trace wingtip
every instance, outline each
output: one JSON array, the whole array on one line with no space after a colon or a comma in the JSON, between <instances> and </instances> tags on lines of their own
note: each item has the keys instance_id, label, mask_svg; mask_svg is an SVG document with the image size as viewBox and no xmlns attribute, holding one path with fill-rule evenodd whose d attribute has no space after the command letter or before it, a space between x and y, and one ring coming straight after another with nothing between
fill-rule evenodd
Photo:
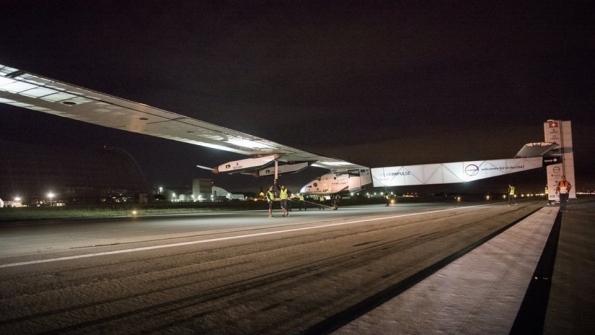
<instances>
[{"instance_id":1,"label":"wingtip","mask_svg":"<svg viewBox=\"0 0 595 335\"><path fill-rule=\"evenodd\" d=\"M217 167L214 168L198 165L195 166L202 169L208 170L215 174L219 173L218 169L217 168Z\"/></svg>"}]
</instances>

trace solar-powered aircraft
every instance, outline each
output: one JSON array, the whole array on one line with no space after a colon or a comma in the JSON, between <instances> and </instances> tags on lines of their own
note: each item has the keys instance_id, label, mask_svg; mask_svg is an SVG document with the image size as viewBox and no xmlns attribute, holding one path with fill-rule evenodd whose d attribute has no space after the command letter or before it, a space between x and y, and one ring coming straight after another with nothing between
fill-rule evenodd
<instances>
[{"instance_id":1,"label":"solar-powered aircraft","mask_svg":"<svg viewBox=\"0 0 595 335\"><path fill-rule=\"evenodd\" d=\"M325 168L329 171L302 187L300 193L307 195L330 196L334 198L341 194L360 191L365 186L373 183L374 187L387 187L409 185L460 183L538 168L553 164L562 164L561 156L546 156L555 149L560 147L559 132L553 132L552 142L537 142L526 145L515 158L502 160L461 162L378 168L368 167L336 158L328 157L290 147L251 135L136 102L59 81L0 64L0 102L15 106L111 128L153 136L240 154L249 158L227 162L213 168L196 165L201 168L207 168L216 173L238 173L259 176L274 176L275 183L281 174L296 173L310 166ZM572 162L571 147L566 149L564 161ZM568 164L568 170L573 172L573 164Z\"/></svg>"}]
</instances>

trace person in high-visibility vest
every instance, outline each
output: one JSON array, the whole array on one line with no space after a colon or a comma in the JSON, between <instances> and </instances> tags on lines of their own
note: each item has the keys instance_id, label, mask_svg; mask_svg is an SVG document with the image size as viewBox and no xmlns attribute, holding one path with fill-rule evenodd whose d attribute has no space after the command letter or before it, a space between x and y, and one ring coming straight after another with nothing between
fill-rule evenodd
<instances>
[{"instance_id":1,"label":"person in high-visibility vest","mask_svg":"<svg viewBox=\"0 0 595 335\"><path fill-rule=\"evenodd\" d=\"M305 201L305 198L303 194L300 194L299 199L300 207L299 211L300 209L300 212L303 207L306 212L307 208Z\"/></svg>"},{"instance_id":2,"label":"person in high-visibility vest","mask_svg":"<svg viewBox=\"0 0 595 335\"><path fill-rule=\"evenodd\" d=\"M558 183L556 190L556 194L559 194L560 202L560 210L562 211L566 211L567 203L572 186L566 179L565 175L561 175L561 179Z\"/></svg>"},{"instance_id":3,"label":"person in high-visibility vest","mask_svg":"<svg viewBox=\"0 0 595 335\"><path fill-rule=\"evenodd\" d=\"M268 203L269 209L269 218L273 217L273 208L275 196L274 191L273 185L272 187L271 185L266 193L266 198Z\"/></svg>"},{"instance_id":4,"label":"person in high-visibility vest","mask_svg":"<svg viewBox=\"0 0 595 335\"><path fill-rule=\"evenodd\" d=\"M517 205L517 203L515 199L515 187L509 184L508 187L508 204L509 206L513 204L514 202L514 205Z\"/></svg>"},{"instance_id":5,"label":"person in high-visibility vest","mask_svg":"<svg viewBox=\"0 0 595 335\"><path fill-rule=\"evenodd\" d=\"M283 184L280 188L279 191L279 197L281 201L281 208L283 212L283 217L287 217L289 216L288 207L289 192L288 191Z\"/></svg>"}]
</instances>

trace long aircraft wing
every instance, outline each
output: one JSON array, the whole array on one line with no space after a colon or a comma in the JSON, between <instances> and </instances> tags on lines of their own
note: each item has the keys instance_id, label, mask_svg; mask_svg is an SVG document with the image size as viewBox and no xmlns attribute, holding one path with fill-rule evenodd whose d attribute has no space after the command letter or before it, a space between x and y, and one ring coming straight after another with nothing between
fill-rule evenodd
<instances>
[{"instance_id":1,"label":"long aircraft wing","mask_svg":"<svg viewBox=\"0 0 595 335\"><path fill-rule=\"evenodd\" d=\"M254 157L279 154L278 162L310 162L314 166L337 170L344 170L365 168L364 166L307 152L237 131L143 104L76 86L0 64L0 103L2 103L111 128L143 134L231 152Z\"/></svg>"}]
</instances>

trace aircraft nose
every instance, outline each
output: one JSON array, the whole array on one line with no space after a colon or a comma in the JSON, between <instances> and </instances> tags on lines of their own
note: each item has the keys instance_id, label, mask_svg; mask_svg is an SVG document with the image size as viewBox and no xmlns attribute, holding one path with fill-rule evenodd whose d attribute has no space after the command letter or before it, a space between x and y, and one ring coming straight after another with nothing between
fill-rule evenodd
<instances>
[{"instance_id":1,"label":"aircraft nose","mask_svg":"<svg viewBox=\"0 0 595 335\"><path fill-rule=\"evenodd\" d=\"M310 184L306 185L301 188L299 193L309 193L310 189L310 185L308 185Z\"/></svg>"}]
</instances>

